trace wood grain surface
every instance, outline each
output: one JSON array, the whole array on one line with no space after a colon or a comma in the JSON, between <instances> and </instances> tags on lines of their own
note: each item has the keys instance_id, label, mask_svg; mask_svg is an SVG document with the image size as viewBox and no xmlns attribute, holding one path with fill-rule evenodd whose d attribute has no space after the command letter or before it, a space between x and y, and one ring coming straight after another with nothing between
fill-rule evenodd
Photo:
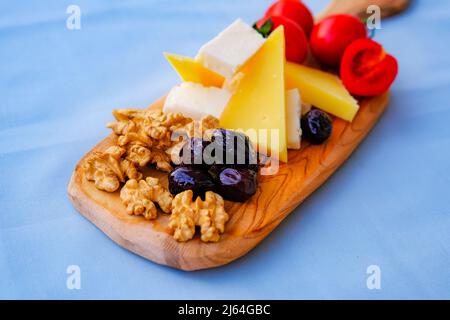
<instances>
[{"instance_id":1,"label":"wood grain surface","mask_svg":"<svg viewBox=\"0 0 450 320\"><path fill-rule=\"evenodd\" d=\"M235 260L248 252L267 236L276 226L331 175L350 155L368 133L388 105L388 94L362 101L360 110L352 124L338 119L334 120L332 137L324 144L317 146L304 144L301 150L289 152L289 164L281 164L278 174L271 176L262 176L257 193L244 204L226 202L226 210L231 215L225 231L218 243L203 243L198 236L184 244L174 240L168 231L168 215L161 213L158 219L149 221L141 217L129 216L119 198L119 192L109 193L96 189L93 183L86 180L81 169L81 163L91 153L98 150L104 150L115 142L115 135L110 135L80 160L73 174L68 187L69 196L77 210L120 245L133 252L157 263L184 270L195 270L220 266ZM167 185L167 175L150 168L145 174L159 177ZM164 100L159 100L150 108L160 108Z\"/></svg>"},{"instance_id":2,"label":"wood grain surface","mask_svg":"<svg viewBox=\"0 0 450 320\"><path fill-rule=\"evenodd\" d=\"M328 6L320 14L316 16L316 21L320 21L325 17L330 15L344 13L351 14L359 17L362 19L366 18L370 15L366 12L369 5L376 5L380 7L381 11L381 17L385 18L386 17L392 16L400 13L407 9L410 4L412 0L332 0Z\"/></svg>"}]
</instances>

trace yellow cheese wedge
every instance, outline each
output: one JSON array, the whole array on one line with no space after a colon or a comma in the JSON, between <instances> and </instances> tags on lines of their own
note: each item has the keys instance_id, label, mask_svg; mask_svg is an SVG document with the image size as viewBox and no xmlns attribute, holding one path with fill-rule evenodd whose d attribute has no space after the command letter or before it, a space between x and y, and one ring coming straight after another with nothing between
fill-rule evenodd
<instances>
[{"instance_id":1,"label":"yellow cheese wedge","mask_svg":"<svg viewBox=\"0 0 450 320\"><path fill-rule=\"evenodd\" d=\"M225 79L220 75L206 68L199 62L191 58L169 53L164 53L166 58L175 70L179 75L183 81L190 82L198 83L204 86L209 87L213 86L216 87L221 87Z\"/></svg>"},{"instance_id":2,"label":"yellow cheese wedge","mask_svg":"<svg viewBox=\"0 0 450 320\"><path fill-rule=\"evenodd\" d=\"M249 135L250 139L259 144L259 150L265 150L270 151L271 155L286 163L287 160L286 123L284 69L285 63L284 32L283 28L279 26L269 37L261 48L243 67L235 91L223 113L220 119L220 125L226 129L242 130L246 133L254 129L258 135ZM261 139L265 131L267 139Z\"/></svg>"},{"instance_id":3,"label":"yellow cheese wedge","mask_svg":"<svg viewBox=\"0 0 450 320\"><path fill-rule=\"evenodd\" d=\"M286 85L287 89L291 89L298 88L304 102L311 104L324 111L351 122L354 118L359 108L357 101L351 96L337 76L326 72L290 62L287 62L285 72Z\"/></svg>"}]
</instances>

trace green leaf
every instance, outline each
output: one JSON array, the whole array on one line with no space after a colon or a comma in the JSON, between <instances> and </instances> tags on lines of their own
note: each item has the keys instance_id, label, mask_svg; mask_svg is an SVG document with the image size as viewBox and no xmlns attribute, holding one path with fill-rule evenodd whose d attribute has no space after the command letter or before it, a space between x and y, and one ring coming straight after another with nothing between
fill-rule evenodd
<instances>
[{"instance_id":1,"label":"green leaf","mask_svg":"<svg viewBox=\"0 0 450 320\"><path fill-rule=\"evenodd\" d=\"M272 30L273 26L273 23L271 19L270 18L266 20L260 28L258 28L256 22L253 26L253 28L257 31L265 38L267 38L270 34Z\"/></svg>"}]
</instances>

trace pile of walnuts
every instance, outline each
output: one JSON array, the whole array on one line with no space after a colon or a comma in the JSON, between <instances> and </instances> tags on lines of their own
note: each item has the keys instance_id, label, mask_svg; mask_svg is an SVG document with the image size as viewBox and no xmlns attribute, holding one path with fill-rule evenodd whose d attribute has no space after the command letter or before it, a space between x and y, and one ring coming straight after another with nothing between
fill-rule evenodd
<instances>
[{"instance_id":1,"label":"pile of walnuts","mask_svg":"<svg viewBox=\"0 0 450 320\"><path fill-rule=\"evenodd\" d=\"M172 171L171 160L174 155L178 155L179 151L186 140L183 138L196 136L207 130L218 128L218 120L210 116L205 117L200 121L194 121L178 113L164 113L160 111L140 109L119 109L112 112L117 121L110 123L106 126L111 129L117 137L117 143L102 152L94 152L84 162L82 167L87 180L93 181L98 189L109 192L115 192L123 185L120 191L120 197L129 215L141 215L147 219L154 219L158 217L156 203L164 213L171 213L169 224L175 240L183 242L192 239L195 233L195 227L200 226L201 240L205 242L217 242L224 231L225 225L229 218L224 208L224 201L220 195L210 191L205 194L205 201L198 197L194 200L192 191L188 190L173 197L168 190L161 185L158 179L151 177L144 177L140 169L152 163L159 170L166 172Z\"/></svg>"}]
</instances>

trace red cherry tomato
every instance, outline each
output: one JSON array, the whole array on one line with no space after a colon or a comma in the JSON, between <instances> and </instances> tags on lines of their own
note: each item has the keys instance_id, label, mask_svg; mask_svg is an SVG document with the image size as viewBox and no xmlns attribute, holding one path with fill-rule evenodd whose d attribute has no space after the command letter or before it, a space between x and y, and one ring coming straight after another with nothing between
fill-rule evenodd
<instances>
[{"instance_id":1,"label":"red cherry tomato","mask_svg":"<svg viewBox=\"0 0 450 320\"><path fill-rule=\"evenodd\" d=\"M348 45L357 39L363 38L367 38L367 31L365 25L357 18L353 16L344 14L340 14L327 17L316 25L314 27L310 39L310 44L312 52L319 61L330 66L336 67L339 66L343 53Z\"/></svg>"},{"instance_id":2,"label":"red cherry tomato","mask_svg":"<svg viewBox=\"0 0 450 320\"><path fill-rule=\"evenodd\" d=\"M306 59L308 51L308 42L305 34L302 28L298 26L295 22L287 18L279 16L273 16L270 18L264 18L260 20L256 23L256 27L261 30L261 26L262 28L267 23L271 24L270 33L277 28L282 25L284 26L285 43L286 53L286 59L289 61L301 64Z\"/></svg>"},{"instance_id":3,"label":"red cherry tomato","mask_svg":"<svg viewBox=\"0 0 450 320\"><path fill-rule=\"evenodd\" d=\"M340 71L341 78L344 84L351 94L365 97L378 95L387 91L395 79L398 72L398 64L396 59L392 56L386 53L381 45L370 39L359 39L350 44L344 53L341 64Z\"/></svg>"},{"instance_id":4,"label":"red cherry tomato","mask_svg":"<svg viewBox=\"0 0 450 320\"><path fill-rule=\"evenodd\" d=\"M314 24L314 20L310 10L301 2L298 0L279 0L271 5L265 14L264 18L269 18L272 16L281 16L292 20L300 26L308 37L311 33Z\"/></svg>"}]
</instances>

